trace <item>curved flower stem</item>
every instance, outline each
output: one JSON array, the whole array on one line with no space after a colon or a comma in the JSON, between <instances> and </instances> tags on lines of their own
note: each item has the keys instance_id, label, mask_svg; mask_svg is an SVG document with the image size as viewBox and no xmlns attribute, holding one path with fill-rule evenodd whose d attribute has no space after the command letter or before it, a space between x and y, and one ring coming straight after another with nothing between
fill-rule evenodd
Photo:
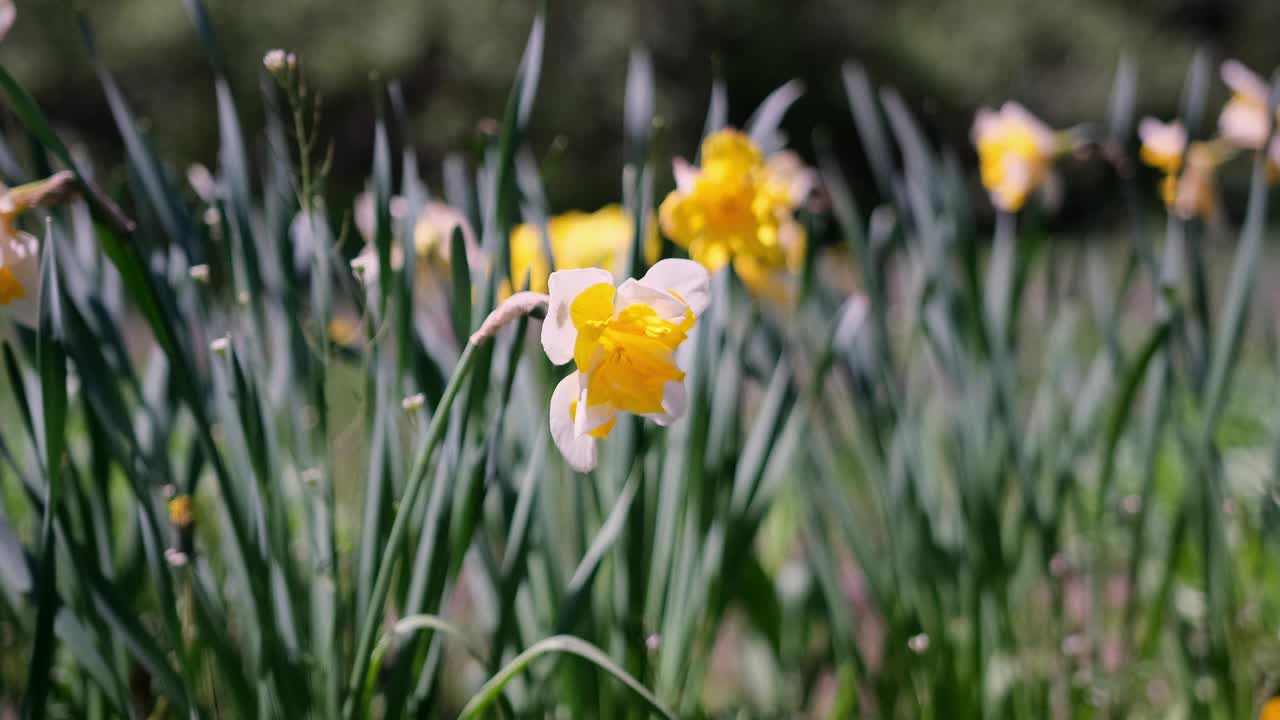
<instances>
[{"instance_id":1,"label":"curved flower stem","mask_svg":"<svg viewBox=\"0 0 1280 720\"><path fill-rule=\"evenodd\" d=\"M379 565L366 613L360 627L343 713L346 718L355 718L360 688L369 664L379 621L383 614L395 564L404 546L403 540L408 528L410 516L424 485L432 453L442 437L448 421L450 407L474 363L476 344L470 341L464 349L432 417L424 444L419 448L403 494L399 501L395 517L385 544L385 550Z\"/></svg>"}]
</instances>

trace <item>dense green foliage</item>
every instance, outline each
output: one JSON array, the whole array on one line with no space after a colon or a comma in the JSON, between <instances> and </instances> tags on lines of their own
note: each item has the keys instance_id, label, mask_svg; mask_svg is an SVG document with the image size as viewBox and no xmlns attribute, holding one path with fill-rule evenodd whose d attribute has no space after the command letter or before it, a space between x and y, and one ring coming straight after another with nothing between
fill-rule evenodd
<instances>
[{"instance_id":1,"label":"dense green foliage","mask_svg":"<svg viewBox=\"0 0 1280 720\"><path fill-rule=\"evenodd\" d=\"M200 0L185 1L195 36L210 62L219 144L208 173L184 173L194 158L158 152L152 138L183 115L140 123L88 21L81 38L116 127L110 163L86 163L49 124L74 127L76 116L36 105L20 64L5 64L0 89L11 117L0 172L9 186L65 168L75 171L82 198L23 221L44 236L39 327L15 327L4 346L7 422L0 430L0 713L19 708L25 717L848 717L889 718L1250 717L1280 683L1280 579L1275 570L1280 432L1273 419L1280 344L1263 281L1268 191L1263 154L1239 160L1252 168L1241 228L1151 215L1150 175L1132 172L1136 66L1122 63L1078 153L1099 165L1099 184L1126 213L1115 247L1055 244L1038 206L998 216L993 239L980 221L969 171L927 133L897 91L856 65L835 66L846 102L830 126L852 126L869 164L857 201L828 136L818 135L813 154L825 191L799 214L812 239L790 303L759 299L728 266L712 275L712 303L681 348L690 410L669 428L621 417L589 476L568 470L547 432L548 399L562 374L538 348L538 313L516 317L491 338L470 338L504 293L513 225L547 218L546 170L529 149L532 129L565 116L554 99L574 91L626 98L572 111L620 132L610 181L639 230L653 222L656 178L671 163L653 117L661 76L639 50L597 82L542 74L543 56L568 49L556 14L534 20L523 53L494 56L514 82L487 113L502 119L446 164L439 184L412 142L414 93L375 82L371 168L349 178L329 163L306 53L298 70L260 71L260 93L233 92L225 69L249 64L239 43L220 43ZM449 238L453 265L444 273L415 256L413 220L430 199L443 199L469 216L488 262L470 266L462 231ZM357 231L333 186L345 183L371 190L374 283L351 269ZM1180 111L1195 138L1209 122L1209 62L1193 61ZM791 93L768 94L743 128L760 144L775 144ZM697 124L711 132L741 112L718 85ZM1233 255L1229 277L1217 277L1204 251L1211 235ZM642 276L646 259L636 243L627 275ZM610 155L585 155L573 162L608 167ZM1251 319L1260 342L1244 344Z\"/></svg>"}]
</instances>

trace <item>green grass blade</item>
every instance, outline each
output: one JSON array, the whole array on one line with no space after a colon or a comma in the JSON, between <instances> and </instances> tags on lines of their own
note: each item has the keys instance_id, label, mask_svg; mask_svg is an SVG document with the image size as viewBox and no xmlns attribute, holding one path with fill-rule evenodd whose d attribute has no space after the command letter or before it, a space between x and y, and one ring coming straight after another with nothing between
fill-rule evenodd
<instances>
[{"instance_id":1,"label":"green grass blade","mask_svg":"<svg viewBox=\"0 0 1280 720\"><path fill-rule=\"evenodd\" d=\"M36 631L33 646L27 688L22 701L22 716L27 719L40 720L45 717L53 663L54 620L60 606L56 585L55 516L59 509L62 489L61 465L66 446L67 376L61 291L57 255L50 225L42 248L41 285L39 292L39 328L37 342L37 360L41 385L42 427L42 459L45 471L46 485L40 547L41 561L34 597L37 609Z\"/></svg>"},{"instance_id":2,"label":"green grass blade","mask_svg":"<svg viewBox=\"0 0 1280 720\"><path fill-rule=\"evenodd\" d=\"M469 720L479 717L497 698L501 692L512 679L527 669L534 660L549 654L573 654L586 660L623 683L643 701L650 711L670 720L675 720L676 716L669 710L647 689L637 680L616 664L599 648L572 636L558 635L541 641L525 650L485 683L477 693L472 696L459 715L459 720Z\"/></svg>"},{"instance_id":3,"label":"green grass blade","mask_svg":"<svg viewBox=\"0 0 1280 720\"><path fill-rule=\"evenodd\" d=\"M429 469L431 456L445 430L453 401L468 375L477 356L477 346L469 343L461 355L439 403L434 412L424 440L418 451L395 515L385 546L386 550L381 557L366 613L361 620L355 640L354 660L348 683L343 715L348 718L356 717L359 690L364 680L374 643L376 632L383 614L395 566L403 549L409 521Z\"/></svg>"},{"instance_id":4,"label":"green grass blade","mask_svg":"<svg viewBox=\"0 0 1280 720\"><path fill-rule=\"evenodd\" d=\"M785 137L781 134L780 125L790 107L802 96L804 91L803 84L797 80L791 80L771 92L753 113L746 124L745 131L765 154L781 149L785 144Z\"/></svg>"},{"instance_id":5,"label":"green grass blade","mask_svg":"<svg viewBox=\"0 0 1280 720\"><path fill-rule=\"evenodd\" d=\"M571 577L558 613L557 627L562 631L572 630L581 618L579 611L590 595L596 575L605 556L620 537L628 519L632 504L636 498L638 486L634 473L624 486L606 518Z\"/></svg>"},{"instance_id":6,"label":"green grass blade","mask_svg":"<svg viewBox=\"0 0 1280 720\"><path fill-rule=\"evenodd\" d=\"M0 86L14 111L32 134L63 163L72 171L92 203L120 230L127 233L134 232L135 224L116 203L84 174L73 160L67 148L53 131L45 115L33 98L9 73L4 67L0 65Z\"/></svg>"},{"instance_id":7,"label":"green grass blade","mask_svg":"<svg viewBox=\"0 0 1280 720\"><path fill-rule=\"evenodd\" d=\"M460 227L455 227L450 238L452 260L450 266L452 280L451 317L456 338L460 346L465 343L471 332L473 299L470 267L467 261L467 250L463 233Z\"/></svg>"}]
</instances>

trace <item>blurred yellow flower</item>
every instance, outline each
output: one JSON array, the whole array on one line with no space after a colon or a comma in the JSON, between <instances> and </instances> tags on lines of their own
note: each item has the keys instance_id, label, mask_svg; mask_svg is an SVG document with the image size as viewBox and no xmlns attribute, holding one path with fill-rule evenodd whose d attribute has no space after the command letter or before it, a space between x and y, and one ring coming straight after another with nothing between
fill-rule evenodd
<instances>
[{"instance_id":1,"label":"blurred yellow flower","mask_svg":"<svg viewBox=\"0 0 1280 720\"><path fill-rule=\"evenodd\" d=\"M629 279L615 288L612 274L599 268L558 270L548 280L550 295L541 338L547 357L558 366L574 360L577 369L558 384L551 398L549 420L554 442L572 468L586 473L596 466L596 440L607 437L620 411L638 414L664 426L683 415L687 407L684 373L676 364L674 354L710 301L708 271L691 260L668 259L656 263L641 280Z\"/></svg>"},{"instance_id":2,"label":"blurred yellow flower","mask_svg":"<svg viewBox=\"0 0 1280 720\"><path fill-rule=\"evenodd\" d=\"M1165 123L1150 117L1144 117L1140 122L1138 129L1141 145L1140 155L1143 162L1165 173L1160 186L1161 196L1166 206L1172 207L1175 202L1178 184L1177 176L1182 164L1187 142L1187 133L1179 120Z\"/></svg>"},{"instance_id":3,"label":"blurred yellow flower","mask_svg":"<svg viewBox=\"0 0 1280 720\"><path fill-rule=\"evenodd\" d=\"M548 220L547 227L551 249L557 270L579 269L594 267L606 269L615 276L621 275L632 246L634 224L631 216L621 205L611 204L591 213L575 211L555 216ZM538 227L522 223L513 229L510 240L511 266L511 281L520 286L528 273L530 291L547 293L550 264L545 256L543 243ZM651 219L647 224L644 251L647 262L655 262L660 252L660 243L655 223Z\"/></svg>"},{"instance_id":4,"label":"blurred yellow flower","mask_svg":"<svg viewBox=\"0 0 1280 720\"><path fill-rule=\"evenodd\" d=\"M191 497L185 494L181 494L170 499L167 506L170 519L173 525L180 530L184 530L192 526L193 518Z\"/></svg>"},{"instance_id":5,"label":"blurred yellow flower","mask_svg":"<svg viewBox=\"0 0 1280 720\"><path fill-rule=\"evenodd\" d=\"M1016 212L1024 206L1027 197L1048 178L1053 158L1061 152L1057 134L1017 102L1005 102L997 112L983 107L977 113L972 130L972 140L979 156L981 180L996 207L1007 212Z\"/></svg>"},{"instance_id":6,"label":"blurred yellow flower","mask_svg":"<svg viewBox=\"0 0 1280 720\"><path fill-rule=\"evenodd\" d=\"M1140 122L1138 131L1141 142L1141 158L1146 164L1171 175L1177 173L1180 169L1187 141L1186 131L1181 122L1176 120L1166 123L1150 117L1144 117Z\"/></svg>"},{"instance_id":7,"label":"blurred yellow flower","mask_svg":"<svg viewBox=\"0 0 1280 720\"><path fill-rule=\"evenodd\" d=\"M1267 103L1269 91L1264 79L1236 60L1223 61L1220 69L1221 77L1233 94L1222 110L1218 120L1220 136L1238 148L1260 150L1266 142L1269 126Z\"/></svg>"},{"instance_id":8,"label":"blurred yellow flower","mask_svg":"<svg viewBox=\"0 0 1280 720\"><path fill-rule=\"evenodd\" d=\"M725 129L708 136L702 144L700 169L678 158L673 165L677 188L666 197L659 210L663 232L675 243L688 249L690 257L713 272L732 260L736 271L752 289L761 294L786 297L786 290L778 274L798 270L803 263L806 243L805 231L794 218L794 211L808 196L815 184L814 173L792 152L778 152L766 158L748 136L734 129Z\"/></svg>"},{"instance_id":9,"label":"blurred yellow flower","mask_svg":"<svg viewBox=\"0 0 1280 720\"><path fill-rule=\"evenodd\" d=\"M354 315L347 313L340 313L334 315L328 322L327 329L330 340L338 345L351 346L361 339L361 325Z\"/></svg>"},{"instance_id":10,"label":"blurred yellow flower","mask_svg":"<svg viewBox=\"0 0 1280 720\"><path fill-rule=\"evenodd\" d=\"M1216 169L1223 160L1218 144L1210 142L1190 143L1186 153L1185 168L1173 183L1171 174L1166 180L1162 192L1165 202L1173 213L1180 218L1189 219L1197 216L1207 218L1212 216L1217 210L1215 179Z\"/></svg>"},{"instance_id":11,"label":"blurred yellow flower","mask_svg":"<svg viewBox=\"0 0 1280 720\"><path fill-rule=\"evenodd\" d=\"M1280 697L1269 699L1263 706L1259 716L1259 720L1280 720Z\"/></svg>"}]
</instances>

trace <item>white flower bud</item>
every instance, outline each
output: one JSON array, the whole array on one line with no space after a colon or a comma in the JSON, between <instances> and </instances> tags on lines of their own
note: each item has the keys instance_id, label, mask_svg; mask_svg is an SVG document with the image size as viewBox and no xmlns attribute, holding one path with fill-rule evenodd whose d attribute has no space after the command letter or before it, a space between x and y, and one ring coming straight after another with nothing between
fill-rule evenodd
<instances>
[{"instance_id":1,"label":"white flower bud","mask_svg":"<svg viewBox=\"0 0 1280 720\"><path fill-rule=\"evenodd\" d=\"M930 640L928 635L924 633L920 633L911 637L907 644L909 649L916 654L924 654L928 649L930 644Z\"/></svg>"},{"instance_id":2,"label":"white flower bud","mask_svg":"<svg viewBox=\"0 0 1280 720\"><path fill-rule=\"evenodd\" d=\"M264 55L263 63L267 70L273 74L279 73L288 68L288 54L282 49L272 49Z\"/></svg>"}]
</instances>

